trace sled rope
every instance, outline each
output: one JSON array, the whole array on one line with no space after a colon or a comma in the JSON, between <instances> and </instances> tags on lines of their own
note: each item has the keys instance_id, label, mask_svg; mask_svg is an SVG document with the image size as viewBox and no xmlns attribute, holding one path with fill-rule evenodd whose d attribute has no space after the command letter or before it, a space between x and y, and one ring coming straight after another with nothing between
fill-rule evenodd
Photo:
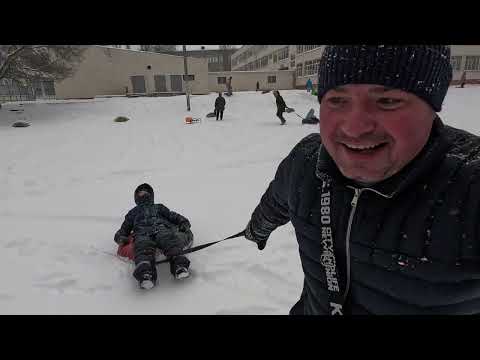
<instances>
[{"instance_id":1,"label":"sled rope","mask_svg":"<svg viewBox=\"0 0 480 360\"><path fill-rule=\"evenodd\" d=\"M228 237L224 239L204 244L193 247L182 251L177 254L176 255L176 256L183 255L190 253L195 252L200 250L218 243L221 242L231 239L239 237L244 236L245 232L244 230L234 235ZM171 260L167 258L168 259L160 260L155 262L156 265L163 263L169 262Z\"/></svg>"}]
</instances>

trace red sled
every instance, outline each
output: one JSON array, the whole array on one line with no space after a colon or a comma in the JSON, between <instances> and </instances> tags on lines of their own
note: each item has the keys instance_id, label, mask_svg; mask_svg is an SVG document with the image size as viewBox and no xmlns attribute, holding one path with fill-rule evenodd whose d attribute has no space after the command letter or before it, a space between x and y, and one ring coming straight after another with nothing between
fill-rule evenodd
<instances>
[{"instance_id":1,"label":"red sled","mask_svg":"<svg viewBox=\"0 0 480 360\"><path fill-rule=\"evenodd\" d=\"M123 245L119 245L117 250L117 254L119 257L123 257L128 258L128 259L133 261L135 256L134 249L134 245L135 237L133 232L128 236L128 240L127 243ZM160 249L157 249L156 254L156 261L158 261L166 259L166 258L163 253ZM193 243L193 240L184 247L184 251L185 250L191 247Z\"/></svg>"}]
</instances>

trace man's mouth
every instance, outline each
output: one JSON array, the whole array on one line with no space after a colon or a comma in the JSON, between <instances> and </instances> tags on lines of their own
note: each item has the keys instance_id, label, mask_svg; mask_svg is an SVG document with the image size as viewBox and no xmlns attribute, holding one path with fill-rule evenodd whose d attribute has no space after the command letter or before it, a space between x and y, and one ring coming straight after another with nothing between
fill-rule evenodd
<instances>
[{"instance_id":1,"label":"man's mouth","mask_svg":"<svg viewBox=\"0 0 480 360\"><path fill-rule=\"evenodd\" d=\"M378 142L380 143L370 144L356 144L340 143L343 145L349 150L360 153L367 153L375 151L380 149L387 145L387 142Z\"/></svg>"}]
</instances>

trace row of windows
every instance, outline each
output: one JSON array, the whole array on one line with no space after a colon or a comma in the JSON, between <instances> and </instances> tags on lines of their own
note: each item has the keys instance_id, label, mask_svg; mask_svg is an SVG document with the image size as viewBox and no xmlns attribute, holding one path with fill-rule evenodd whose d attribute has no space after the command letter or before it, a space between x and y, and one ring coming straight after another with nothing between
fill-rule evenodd
<instances>
[{"instance_id":1,"label":"row of windows","mask_svg":"<svg viewBox=\"0 0 480 360\"><path fill-rule=\"evenodd\" d=\"M208 57L208 63L223 63L223 56L216 56L214 57Z\"/></svg>"},{"instance_id":2,"label":"row of windows","mask_svg":"<svg viewBox=\"0 0 480 360\"><path fill-rule=\"evenodd\" d=\"M315 49L321 47L321 45L296 45L296 51L297 53L301 53Z\"/></svg>"},{"instance_id":3,"label":"row of windows","mask_svg":"<svg viewBox=\"0 0 480 360\"><path fill-rule=\"evenodd\" d=\"M462 70L471 71L479 71L480 69L480 56L466 56L465 58L464 69ZM462 69L461 64L462 66L462 56L452 56L451 59L451 64L454 71L461 71Z\"/></svg>"},{"instance_id":4,"label":"row of windows","mask_svg":"<svg viewBox=\"0 0 480 360\"><path fill-rule=\"evenodd\" d=\"M267 83L271 84L272 83L276 83L276 76L267 76ZM224 76L222 77L217 77L217 84L226 84L226 77Z\"/></svg>"},{"instance_id":5,"label":"row of windows","mask_svg":"<svg viewBox=\"0 0 480 360\"><path fill-rule=\"evenodd\" d=\"M315 60L305 61L304 65L303 63L298 63L296 67L296 75L297 77L304 76L317 75L320 59L313 59Z\"/></svg>"}]
</instances>

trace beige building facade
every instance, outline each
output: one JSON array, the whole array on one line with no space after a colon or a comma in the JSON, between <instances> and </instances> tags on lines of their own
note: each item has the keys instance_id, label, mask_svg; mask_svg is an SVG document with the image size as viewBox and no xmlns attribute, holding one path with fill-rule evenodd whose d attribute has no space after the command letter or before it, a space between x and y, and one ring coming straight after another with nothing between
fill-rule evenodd
<instances>
[{"instance_id":1,"label":"beige building facade","mask_svg":"<svg viewBox=\"0 0 480 360\"><path fill-rule=\"evenodd\" d=\"M254 91L258 81L260 90L271 90L275 89L279 90L290 89L294 89L295 76L294 71L279 70L281 71L241 71L219 72L210 72L208 75L209 80L208 85L210 91L217 92L226 91L226 83L229 78L232 77L232 91Z\"/></svg>"},{"instance_id":2,"label":"beige building facade","mask_svg":"<svg viewBox=\"0 0 480 360\"><path fill-rule=\"evenodd\" d=\"M89 46L85 52L83 61L79 65L73 76L62 81L55 83L55 94L57 99L80 98L89 98L97 96L120 95L163 95L183 93L186 91L186 83L183 79L184 69L184 57L171 55L99 46ZM208 63L206 59L187 57L188 71L193 77L193 81L188 81L192 94L209 94L208 83Z\"/></svg>"}]
</instances>

